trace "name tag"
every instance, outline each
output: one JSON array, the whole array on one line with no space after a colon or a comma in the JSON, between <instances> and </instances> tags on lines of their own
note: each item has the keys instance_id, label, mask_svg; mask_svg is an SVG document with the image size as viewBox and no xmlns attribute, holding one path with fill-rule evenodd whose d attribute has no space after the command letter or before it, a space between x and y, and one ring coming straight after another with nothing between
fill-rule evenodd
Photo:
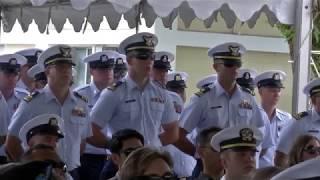
<instances>
[{"instance_id":1,"label":"name tag","mask_svg":"<svg viewBox=\"0 0 320 180\"><path fill-rule=\"evenodd\" d=\"M214 106L210 107L210 109L215 109L222 108L222 106Z\"/></svg>"},{"instance_id":2,"label":"name tag","mask_svg":"<svg viewBox=\"0 0 320 180\"><path fill-rule=\"evenodd\" d=\"M151 102L154 102L164 104L164 100L162 98L158 97L153 97L152 99L151 97Z\"/></svg>"},{"instance_id":3,"label":"name tag","mask_svg":"<svg viewBox=\"0 0 320 180\"><path fill-rule=\"evenodd\" d=\"M136 102L136 100L134 99L129 99L131 100L126 100L125 103L129 103Z\"/></svg>"}]
</instances>

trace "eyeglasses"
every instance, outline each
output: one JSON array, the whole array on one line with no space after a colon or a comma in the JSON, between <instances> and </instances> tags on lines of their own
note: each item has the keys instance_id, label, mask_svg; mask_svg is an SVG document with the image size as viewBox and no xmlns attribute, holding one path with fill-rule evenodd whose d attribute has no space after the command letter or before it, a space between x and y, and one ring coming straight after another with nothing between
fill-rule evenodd
<instances>
[{"instance_id":1,"label":"eyeglasses","mask_svg":"<svg viewBox=\"0 0 320 180\"><path fill-rule=\"evenodd\" d=\"M126 157L130 155L131 153L137 149L141 148L139 147L137 148L128 148L121 151L119 152L122 153L126 156Z\"/></svg>"},{"instance_id":2,"label":"eyeglasses","mask_svg":"<svg viewBox=\"0 0 320 180\"><path fill-rule=\"evenodd\" d=\"M303 151L308 153L312 155L316 155L314 154L319 153L320 155L320 147L315 147L311 145L303 149Z\"/></svg>"},{"instance_id":3,"label":"eyeglasses","mask_svg":"<svg viewBox=\"0 0 320 180\"><path fill-rule=\"evenodd\" d=\"M52 167L53 168L60 169L64 172L67 172L67 168L65 163L63 162L59 162L52 160L45 160L45 162L49 163Z\"/></svg>"},{"instance_id":4,"label":"eyeglasses","mask_svg":"<svg viewBox=\"0 0 320 180\"><path fill-rule=\"evenodd\" d=\"M235 64L223 63L224 66L228 68L238 67L239 69L241 66L241 64Z\"/></svg>"}]
</instances>

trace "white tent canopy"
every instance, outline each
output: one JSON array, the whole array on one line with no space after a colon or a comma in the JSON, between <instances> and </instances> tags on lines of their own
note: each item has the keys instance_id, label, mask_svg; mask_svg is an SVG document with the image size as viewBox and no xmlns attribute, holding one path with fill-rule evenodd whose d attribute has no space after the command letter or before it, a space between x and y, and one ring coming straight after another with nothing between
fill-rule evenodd
<instances>
[{"instance_id":1,"label":"white tent canopy","mask_svg":"<svg viewBox=\"0 0 320 180\"><path fill-rule=\"evenodd\" d=\"M34 20L37 25L40 32L46 32L49 23L51 22L59 33L68 19L73 26L76 32L86 29L87 25L90 23L94 31L99 30L101 23L105 17L111 29L116 29L122 16L127 21L130 28L134 28L138 27L141 19L145 20L147 27L151 27L157 18L161 18L163 23L164 27L170 28L173 22L178 16L184 23L187 28L195 18L201 19L206 27L210 27L216 19L219 12L229 28L233 27L237 19L244 23L246 23L252 28L255 24L261 13L265 13L271 25L278 23L295 25L296 29L295 56L293 90L293 112L301 111L306 109L307 101L307 97L302 94L303 87L308 81L309 74L310 50L311 40L310 36L311 22L313 10L313 2L320 2L320 0L0 0L1 20L2 28L4 32L10 32L14 24L18 21L23 31L28 31L28 27Z\"/></svg>"},{"instance_id":2,"label":"white tent canopy","mask_svg":"<svg viewBox=\"0 0 320 180\"><path fill-rule=\"evenodd\" d=\"M178 15L187 27L190 25L193 19L197 18L201 19L206 27L210 27L220 12L229 28L233 27L237 19L243 22L248 23L249 27L253 27L257 19L261 13L265 13L271 25L280 22L284 24L294 24L295 20L295 0L197 0L0 0L2 15L3 31L10 32L17 19L23 31L27 31L33 19L38 26L40 32L44 33L50 20L58 32L61 32L65 23L67 18L73 26L75 31L78 32L85 28L87 23L90 23L95 32L99 29L104 16L106 18L111 29L116 29L122 16L126 19L130 28L135 28L139 22L141 17L145 20L147 27L152 27L157 17L161 18L164 26L170 28Z\"/></svg>"}]
</instances>

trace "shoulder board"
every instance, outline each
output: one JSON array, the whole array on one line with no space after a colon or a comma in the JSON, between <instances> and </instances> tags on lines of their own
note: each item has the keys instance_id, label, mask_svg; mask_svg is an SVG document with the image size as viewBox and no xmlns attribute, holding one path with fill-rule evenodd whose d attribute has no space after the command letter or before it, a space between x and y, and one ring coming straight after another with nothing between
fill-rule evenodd
<instances>
[{"instance_id":1,"label":"shoulder board","mask_svg":"<svg viewBox=\"0 0 320 180\"><path fill-rule=\"evenodd\" d=\"M88 88L89 87L91 86L88 84L81 86L75 88L73 91L77 91Z\"/></svg>"},{"instance_id":2,"label":"shoulder board","mask_svg":"<svg viewBox=\"0 0 320 180\"><path fill-rule=\"evenodd\" d=\"M159 81L154 80L153 83L157 85L159 87L163 89L166 89L166 86L161 84Z\"/></svg>"},{"instance_id":3,"label":"shoulder board","mask_svg":"<svg viewBox=\"0 0 320 180\"><path fill-rule=\"evenodd\" d=\"M23 101L29 102L40 93L37 91L34 92L28 95L23 98L25 100Z\"/></svg>"},{"instance_id":4,"label":"shoulder board","mask_svg":"<svg viewBox=\"0 0 320 180\"><path fill-rule=\"evenodd\" d=\"M308 114L308 112L306 111L302 112L301 112L297 114L294 114L293 117L297 120L303 119L302 118L307 116Z\"/></svg>"},{"instance_id":5,"label":"shoulder board","mask_svg":"<svg viewBox=\"0 0 320 180\"><path fill-rule=\"evenodd\" d=\"M109 90L113 91L117 89L117 87L118 87L124 83L121 81L119 81L115 83L107 88Z\"/></svg>"},{"instance_id":6,"label":"shoulder board","mask_svg":"<svg viewBox=\"0 0 320 180\"><path fill-rule=\"evenodd\" d=\"M253 96L255 96L255 92L248 88L242 87L241 86L242 91L243 91Z\"/></svg>"},{"instance_id":7,"label":"shoulder board","mask_svg":"<svg viewBox=\"0 0 320 180\"><path fill-rule=\"evenodd\" d=\"M196 93L194 94L199 97L200 97L204 94L210 91L212 89L208 87L204 87L206 88L201 88L200 91L199 91Z\"/></svg>"},{"instance_id":8,"label":"shoulder board","mask_svg":"<svg viewBox=\"0 0 320 180\"><path fill-rule=\"evenodd\" d=\"M87 97L86 97L82 95L77 92L73 92L74 96L81 99L82 100L87 103L88 101Z\"/></svg>"}]
</instances>

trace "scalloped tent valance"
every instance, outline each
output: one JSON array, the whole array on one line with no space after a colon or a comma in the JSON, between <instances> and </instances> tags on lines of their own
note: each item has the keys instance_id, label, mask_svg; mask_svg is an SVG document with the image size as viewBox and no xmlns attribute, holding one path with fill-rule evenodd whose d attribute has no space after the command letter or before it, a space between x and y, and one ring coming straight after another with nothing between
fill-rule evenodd
<instances>
[{"instance_id":1,"label":"scalloped tent valance","mask_svg":"<svg viewBox=\"0 0 320 180\"><path fill-rule=\"evenodd\" d=\"M229 28L233 27L237 19L248 24L252 29L261 13L265 13L271 25L280 22L284 24L294 24L295 14L295 0L201 0L0 0L2 23L4 32L10 32L17 19L23 31L27 31L33 19L37 25L40 32L45 32L48 24L51 21L58 32L61 32L65 23L67 18L73 26L75 31L78 32L85 28L88 22L91 24L94 31L98 31L105 16L111 29L116 30L122 15L127 22L130 28L135 28L141 19L145 20L146 27L151 27L157 18L161 18L165 28L171 28L173 21L179 16L187 27L191 24L192 20L196 18L201 19L206 27L210 27L217 17L219 12Z\"/></svg>"}]
</instances>

